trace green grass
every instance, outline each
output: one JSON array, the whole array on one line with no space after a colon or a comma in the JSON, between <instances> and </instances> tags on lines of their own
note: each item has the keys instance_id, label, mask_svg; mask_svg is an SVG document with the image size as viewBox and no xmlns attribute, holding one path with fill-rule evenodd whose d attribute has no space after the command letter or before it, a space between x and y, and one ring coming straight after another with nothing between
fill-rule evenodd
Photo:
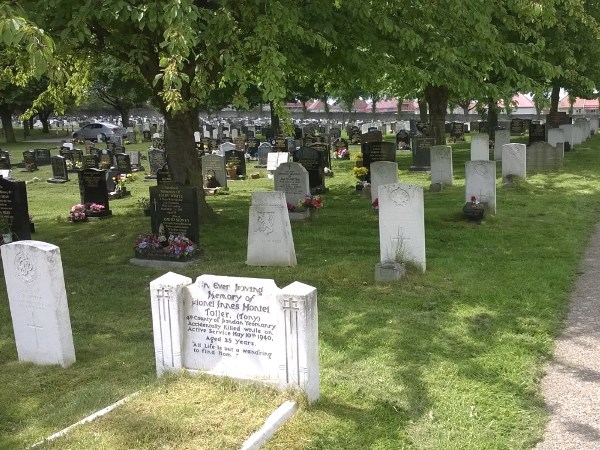
<instances>
[{"instance_id":1,"label":"green grass","mask_svg":"<svg viewBox=\"0 0 600 450\"><path fill-rule=\"evenodd\" d=\"M305 448L314 449L506 449L529 448L541 438L547 415L539 390L542 371L566 312L566 304L582 253L600 213L600 138L596 137L567 154L563 170L531 176L512 190L504 190L498 180L497 214L480 225L464 222L460 213L464 198L464 162L469 158L468 143L454 146L455 185L439 193L425 193L427 273L410 272L399 284L374 285L374 266L379 261L378 224L367 199L354 193L350 161L333 161L334 177L326 180L330 190L316 222L292 224L298 264L295 268L263 268L245 266L248 212L251 191L272 189L273 180L262 179L231 182L229 194L207 198L220 219L200 229L205 258L180 273L195 278L203 273L223 275L273 278L280 287L297 280L318 288L321 400L297 413L266 447L273 449ZM42 179L28 185L29 207L37 228L34 239L55 243L61 250L77 359L69 369L18 363L6 293L0 289L0 448L24 448L139 389L144 393L130 405L56 443L54 448L204 448L195 442L207 419L175 393L180 382L188 389L221 389L220 399L229 406L239 403L240 390L219 388L219 382L185 377L156 381L148 282L167 271L138 268L128 264L136 234L150 230L149 221L136 206L136 200L147 195L148 184L140 179L129 186L133 197L111 202L114 218L97 223L69 224L65 219L71 206L80 200L75 180L63 186L45 183L51 169L45 166L38 173L14 173L23 180ZM264 412L283 397L259 389L243 395L262 399L219 414L214 427L242 421L239 408L248 408L263 420ZM410 154L399 154L400 180L429 186L428 174L409 173ZM216 403L209 394L196 395L201 409ZM156 430L176 427L165 440L155 440ZM17 157L29 144L22 144L4 146ZM226 441L207 448L240 448ZM136 144L127 150L146 149L148 144ZM257 425L249 422L241 435ZM161 404L160 415L152 408Z\"/></svg>"}]
</instances>

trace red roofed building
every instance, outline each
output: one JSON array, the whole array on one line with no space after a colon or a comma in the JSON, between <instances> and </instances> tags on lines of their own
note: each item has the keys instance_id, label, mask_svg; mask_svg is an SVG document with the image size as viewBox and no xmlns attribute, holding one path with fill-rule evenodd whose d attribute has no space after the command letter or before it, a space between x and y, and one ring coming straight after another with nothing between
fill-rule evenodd
<instances>
[{"instance_id":1,"label":"red roofed building","mask_svg":"<svg viewBox=\"0 0 600 450\"><path fill-rule=\"evenodd\" d=\"M573 108L572 113L576 115L597 114L599 110L599 99L586 99L576 98L572 108ZM570 112L571 107L568 94L559 101L558 108L558 112Z\"/></svg>"}]
</instances>

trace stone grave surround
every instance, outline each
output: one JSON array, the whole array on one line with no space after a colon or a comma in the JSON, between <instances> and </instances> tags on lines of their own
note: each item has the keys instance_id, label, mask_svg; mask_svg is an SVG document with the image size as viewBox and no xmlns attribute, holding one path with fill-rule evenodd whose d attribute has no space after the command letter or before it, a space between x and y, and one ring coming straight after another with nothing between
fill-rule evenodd
<instances>
[{"instance_id":1,"label":"stone grave surround","mask_svg":"<svg viewBox=\"0 0 600 450\"><path fill-rule=\"evenodd\" d=\"M271 279L229 277L203 274L193 284L191 278L170 272L150 282L154 342L157 374L184 369L240 379L258 381L284 388L295 388L305 392L310 403L319 398L319 378L317 290L297 281L280 290Z\"/></svg>"},{"instance_id":2,"label":"stone grave surround","mask_svg":"<svg viewBox=\"0 0 600 450\"><path fill-rule=\"evenodd\" d=\"M59 365L66 367L75 362L75 353L71 329L60 251L58 247L48 243L31 240L26 240L4 245L0 247L18 356L19 360L41 365Z\"/></svg>"}]
</instances>

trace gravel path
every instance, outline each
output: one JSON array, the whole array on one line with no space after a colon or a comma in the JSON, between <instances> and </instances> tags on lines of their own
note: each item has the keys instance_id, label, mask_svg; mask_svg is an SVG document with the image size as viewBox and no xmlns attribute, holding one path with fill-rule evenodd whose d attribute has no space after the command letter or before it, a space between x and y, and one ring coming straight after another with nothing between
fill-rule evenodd
<instances>
[{"instance_id":1,"label":"gravel path","mask_svg":"<svg viewBox=\"0 0 600 450\"><path fill-rule=\"evenodd\" d=\"M543 439L534 449L539 450L587 450L600 449L600 223L592 236L580 268L580 273L570 298L569 312L565 329L557 340L553 359L547 367L545 376L542 381L542 392L551 418L546 428Z\"/></svg>"}]
</instances>

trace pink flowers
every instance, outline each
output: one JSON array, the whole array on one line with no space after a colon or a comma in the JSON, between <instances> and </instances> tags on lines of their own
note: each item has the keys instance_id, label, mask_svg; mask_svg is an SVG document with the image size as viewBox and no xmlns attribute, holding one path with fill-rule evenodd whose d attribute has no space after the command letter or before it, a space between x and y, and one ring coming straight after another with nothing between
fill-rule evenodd
<instances>
[{"instance_id":1,"label":"pink flowers","mask_svg":"<svg viewBox=\"0 0 600 450\"><path fill-rule=\"evenodd\" d=\"M93 203L86 204L77 204L72 207L69 215L67 219L70 222L81 222L87 220L87 213L91 213L103 211L105 209L104 205Z\"/></svg>"},{"instance_id":2,"label":"pink flowers","mask_svg":"<svg viewBox=\"0 0 600 450\"><path fill-rule=\"evenodd\" d=\"M196 250L195 244L191 240L184 236L180 235L170 235L167 240L164 236L151 235L141 234L136 240L134 247L135 252L147 256L158 255L174 255L177 257L191 256Z\"/></svg>"}]
</instances>

